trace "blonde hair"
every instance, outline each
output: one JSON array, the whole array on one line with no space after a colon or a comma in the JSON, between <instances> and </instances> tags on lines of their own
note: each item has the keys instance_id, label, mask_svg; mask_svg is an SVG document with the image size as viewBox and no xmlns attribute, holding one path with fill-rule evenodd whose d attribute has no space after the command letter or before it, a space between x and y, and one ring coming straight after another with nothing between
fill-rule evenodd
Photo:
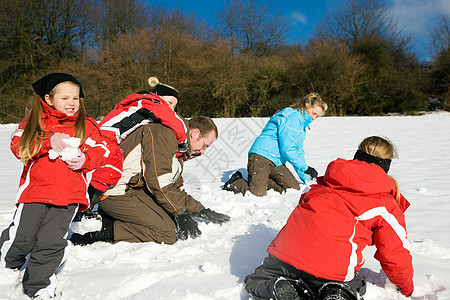
<instances>
[{"instance_id":1,"label":"blonde hair","mask_svg":"<svg viewBox=\"0 0 450 300\"><path fill-rule=\"evenodd\" d=\"M294 109L299 109L303 111L306 109L306 105L307 103L310 107L314 107L315 105L320 106L324 114L328 107L326 103L324 102L319 94L315 92L311 92L304 97L304 99L300 100L296 103L290 106Z\"/></svg>"},{"instance_id":2,"label":"blonde hair","mask_svg":"<svg viewBox=\"0 0 450 300\"><path fill-rule=\"evenodd\" d=\"M398 158L398 152L393 144L388 138L384 137L384 138L377 136L371 136L366 138L359 144L358 149L370 155L384 159L389 159ZM391 175L390 177L393 181L396 188L396 193L395 197L396 201L400 204L400 191L398 183Z\"/></svg>"},{"instance_id":3,"label":"blonde hair","mask_svg":"<svg viewBox=\"0 0 450 300\"><path fill-rule=\"evenodd\" d=\"M41 117L43 110L41 98L38 94L35 94L32 99L31 107L28 112L25 118L26 124L21 137L20 136L18 147L18 154L22 162L26 165L30 159L40 151L42 147L43 141L51 137L51 132L42 124ZM86 114L84 104L84 99L80 97L80 103L77 118L74 125L75 127L75 137L79 138L84 142L85 134L85 120ZM49 92L50 99L54 96L57 85ZM64 82L78 86L76 83L69 81Z\"/></svg>"}]
</instances>

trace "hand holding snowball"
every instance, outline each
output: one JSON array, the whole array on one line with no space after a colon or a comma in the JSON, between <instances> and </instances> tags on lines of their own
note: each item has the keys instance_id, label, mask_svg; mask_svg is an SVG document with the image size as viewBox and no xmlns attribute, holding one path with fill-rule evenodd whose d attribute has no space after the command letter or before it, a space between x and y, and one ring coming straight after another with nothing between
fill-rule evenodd
<instances>
[{"instance_id":1,"label":"hand holding snowball","mask_svg":"<svg viewBox=\"0 0 450 300\"><path fill-rule=\"evenodd\" d=\"M69 168L74 171L79 169L82 167L86 160L86 157L84 153L82 152L80 152L79 156L68 161L65 162L67 163Z\"/></svg>"},{"instance_id":2,"label":"hand holding snowball","mask_svg":"<svg viewBox=\"0 0 450 300\"><path fill-rule=\"evenodd\" d=\"M80 151L79 147L81 140L78 138L68 136L70 135L60 133L56 133L52 136L51 141L52 149L49 150L49 158L53 160L59 157L68 164L69 168L73 170L77 170L81 168L85 162L86 158L85 154ZM60 146L64 143L63 147Z\"/></svg>"},{"instance_id":3,"label":"hand holding snowball","mask_svg":"<svg viewBox=\"0 0 450 300\"><path fill-rule=\"evenodd\" d=\"M54 133L50 139L50 141L52 149L58 152L62 151L66 146L67 145L65 141L71 137L67 134L59 133Z\"/></svg>"}]
</instances>

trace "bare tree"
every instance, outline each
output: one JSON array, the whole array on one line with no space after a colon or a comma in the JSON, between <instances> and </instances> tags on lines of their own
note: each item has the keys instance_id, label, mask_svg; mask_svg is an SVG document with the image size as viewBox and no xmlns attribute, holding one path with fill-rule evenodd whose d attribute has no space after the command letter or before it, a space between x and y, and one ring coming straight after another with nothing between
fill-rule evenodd
<instances>
[{"instance_id":1,"label":"bare tree","mask_svg":"<svg viewBox=\"0 0 450 300\"><path fill-rule=\"evenodd\" d=\"M0 41L2 50L8 58L13 64L22 68L30 69L36 68L39 63L46 59L53 61L57 61L63 57L70 54L73 49L73 44L78 34L75 29L78 15L74 13L77 4L75 0L62 0L42 1L20 0L15 2L7 1L1 1L1 20Z\"/></svg>"},{"instance_id":2,"label":"bare tree","mask_svg":"<svg viewBox=\"0 0 450 300\"><path fill-rule=\"evenodd\" d=\"M450 21L449 16L445 15L441 15L438 22L435 26L430 28L428 31L429 40L431 48L430 50L432 55L436 55L444 51L449 50L450 46Z\"/></svg>"},{"instance_id":3,"label":"bare tree","mask_svg":"<svg viewBox=\"0 0 450 300\"><path fill-rule=\"evenodd\" d=\"M319 92L329 105L329 110L327 114L343 115L355 113L357 107L358 97L360 97L360 87L365 84L364 71L366 67L361 58L357 55L352 55L347 51L347 47L342 43L336 43L329 41L310 40L304 49L304 59L292 67L301 70L297 81L301 83L299 86L303 89L302 94L305 94L311 91L315 91Z\"/></svg>"},{"instance_id":4,"label":"bare tree","mask_svg":"<svg viewBox=\"0 0 450 300\"><path fill-rule=\"evenodd\" d=\"M430 65L431 69L431 87L433 99L429 104L429 106L434 106L438 108L444 107L445 109L450 111L450 36L449 17L443 14L433 28L432 26L429 30L430 53L432 56L432 61Z\"/></svg>"},{"instance_id":5,"label":"bare tree","mask_svg":"<svg viewBox=\"0 0 450 300\"><path fill-rule=\"evenodd\" d=\"M225 3L224 9L217 14L218 24L217 32L221 37L231 40L232 50L236 50L243 54L251 54L258 57L269 53L272 48L279 46L285 43L285 38L288 26L286 21L279 13L275 13L267 3L261 5L255 0L246 1L238 0L230 0Z\"/></svg>"},{"instance_id":6,"label":"bare tree","mask_svg":"<svg viewBox=\"0 0 450 300\"><path fill-rule=\"evenodd\" d=\"M77 32L77 36L75 42L78 46L77 53L78 51L80 60L84 60L83 59L87 50L91 48L96 46L96 30L98 21L96 16L98 16L96 9L95 0L80 0L78 4L74 13L78 16L77 19L75 31Z\"/></svg>"},{"instance_id":7,"label":"bare tree","mask_svg":"<svg viewBox=\"0 0 450 300\"><path fill-rule=\"evenodd\" d=\"M405 50L411 47L411 37L398 28L398 24L390 14L385 0L343 0L341 4L333 10L327 12L315 28L316 37L322 40L328 39L340 42L345 42L349 47L361 40L382 40L389 41L396 49Z\"/></svg>"},{"instance_id":8,"label":"bare tree","mask_svg":"<svg viewBox=\"0 0 450 300\"><path fill-rule=\"evenodd\" d=\"M178 61L189 58L187 53L189 49L187 45L191 45L192 40L202 41L204 38L202 25L197 24L193 15L188 15L183 13L178 10L165 10L154 8L149 18L149 32L152 42L152 49L149 54L150 64L157 65L164 69L159 72L158 76L163 77L166 82L170 82L177 78L178 68Z\"/></svg>"},{"instance_id":9,"label":"bare tree","mask_svg":"<svg viewBox=\"0 0 450 300\"><path fill-rule=\"evenodd\" d=\"M118 38L121 34L125 34L129 32L132 32L139 28L145 27L147 18L146 13L146 9L136 0L95 0L95 6L92 6L93 16L97 22L97 28L96 32L98 45L102 45L104 46Z\"/></svg>"}]
</instances>

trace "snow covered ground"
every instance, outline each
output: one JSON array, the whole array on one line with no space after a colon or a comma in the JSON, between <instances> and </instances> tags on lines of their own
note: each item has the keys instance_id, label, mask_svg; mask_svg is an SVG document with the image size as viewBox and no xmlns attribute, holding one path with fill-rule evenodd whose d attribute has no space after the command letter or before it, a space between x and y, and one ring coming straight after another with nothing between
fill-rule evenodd
<instances>
[{"instance_id":1,"label":"snow covered ground","mask_svg":"<svg viewBox=\"0 0 450 300\"><path fill-rule=\"evenodd\" d=\"M207 151L205 156L186 162L184 174L186 190L208 207L231 215L231 221L221 226L200 221L201 236L194 240L180 241L173 245L162 245L151 243L134 244L121 242L116 244L98 243L84 247L73 246L66 264L59 274L58 299L187 299L191 300L216 299L250 299L243 286L243 279L257 267L266 255L265 249L284 224L293 208L297 205L301 192L291 190L281 195L271 191L263 199L250 195L235 195L220 188L232 172L239 169L246 175L247 151L267 120L266 118L245 119L216 119L220 137ZM450 299L450 114L441 112L419 116L373 117L323 117L312 123L305 142L306 161L322 175L328 163L339 157L351 159L359 142L365 137L371 135L388 136L398 148L400 159L393 161L390 174L398 179L402 192L413 205L405 212L415 271L415 291L411 299ZM11 221L15 210L15 193L22 166L9 151L9 138L16 125L0 125L0 180L2 188L0 192L0 230L6 228ZM387 280L378 263L373 257L374 247L368 247L365 251L366 263L362 271L368 282L366 300L377 299L404 299ZM20 283L23 272L0 268L0 299L27 299L22 293ZM72 231L83 232L99 228L99 220L84 220L80 223L73 224Z\"/></svg>"}]
</instances>

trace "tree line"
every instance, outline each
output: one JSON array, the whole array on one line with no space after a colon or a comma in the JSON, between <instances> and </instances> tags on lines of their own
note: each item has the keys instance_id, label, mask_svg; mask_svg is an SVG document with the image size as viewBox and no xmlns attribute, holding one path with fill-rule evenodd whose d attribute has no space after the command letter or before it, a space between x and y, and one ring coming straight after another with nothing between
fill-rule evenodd
<instances>
[{"instance_id":1,"label":"tree line","mask_svg":"<svg viewBox=\"0 0 450 300\"><path fill-rule=\"evenodd\" d=\"M383 0L345 0L336 8L324 14L314 30L313 38L302 44L287 43L288 20L262 1L227 0L215 16L212 25L180 10L163 8L135 0L15 0L0 0L0 123L18 122L23 118L32 95L31 83L49 72L63 72L72 74L80 80L85 94L85 104L89 115L98 118L107 114L116 103L131 93L148 89L147 78L152 76L179 89L180 100L177 110L183 116L207 115L213 117L229 117L268 116L312 91L318 92L329 105L328 115L380 115L392 113L411 113L434 109L449 109L450 43L449 17L443 15L433 28L429 28L430 61L421 62L412 50L413 40L396 23Z\"/></svg>"}]
</instances>

